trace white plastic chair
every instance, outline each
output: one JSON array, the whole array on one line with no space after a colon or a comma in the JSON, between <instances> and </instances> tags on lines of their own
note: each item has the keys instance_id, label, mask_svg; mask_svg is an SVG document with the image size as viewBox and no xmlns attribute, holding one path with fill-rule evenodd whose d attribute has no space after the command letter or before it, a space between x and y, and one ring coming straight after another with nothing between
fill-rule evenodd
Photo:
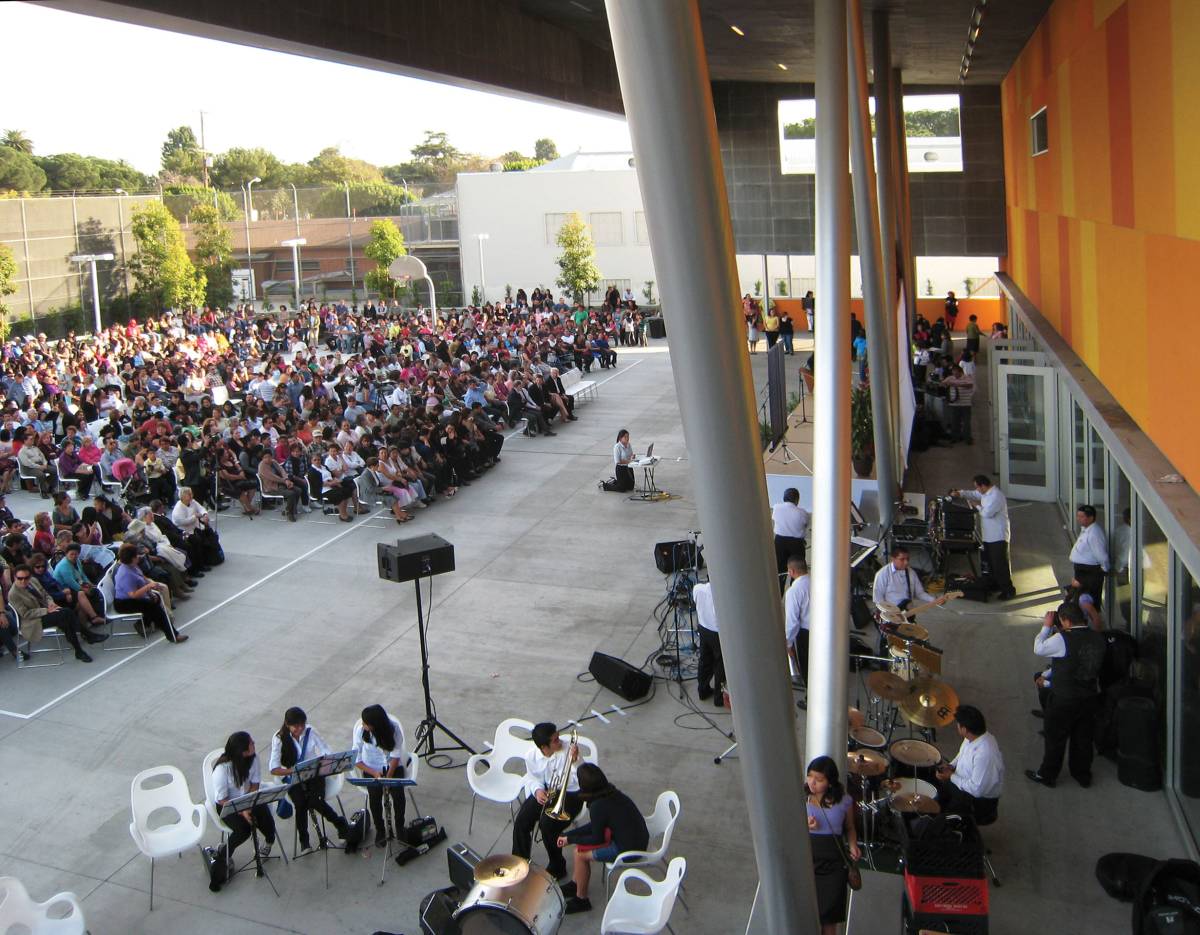
<instances>
[{"instance_id":1,"label":"white plastic chair","mask_svg":"<svg viewBox=\"0 0 1200 935\"><path fill-rule=\"evenodd\" d=\"M670 860L664 880L658 883L641 870L630 870L622 876L619 885L606 906L601 926L601 935L620 932L624 935L656 935L664 929L675 935L669 921L686 869L686 861L682 856ZM649 894L638 894L629 889L628 884L635 879L650 889Z\"/></svg>"},{"instance_id":2,"label":"white plastic chair","mask_svg":"<svg viewBox=\"0 0 1200 935\"><path fill-rule=\"evenodd\" d=\"M205 805L192 803L186 779L180 770L172 766L162 766L142 771L131 782L131 807L133 819L129 826L130 833L141 852L151 860L150 890L150 909L153 910L154 876L154 859L175 854L181 856L184 851L199 845L207 826ZM177 820L169 824L150 828L148 823L152 813L168 808L175 813ZM170 781L154 788L146 788L146 781L166 776Z\"/></svg>"},{"instance_id":3,"label":"white plastic chair","mask_svg":"<svg viewBox=\"0 0 1200 935\"><path fill-rule=\"evenodd\" d=\"M40 474L28 470L22 461L18 457L17 461L18 467L18 479L19 487L26 481L34 483L35 492L41 489L40 484Z\"/></svg>"},{"instance_id":4,"label":"white plastic chair","mask_svg":"<svg viewBox=\"0 0 1200 935\"><path fill-rule=\"evenodd\" d=\"M202 780L204 792L204 805L209 818L221 835L221 844L224 844L227 829L219 814L216 797L215 784L213 771L216 761L224 752L224 748L217 748L205 756L202 766Z\"/></svg>"},{"instance_id":5,"label":"white plastic chair","mask_svg":"<svg viewBox=\"0 0 1200 935\"><path fill-rule=\"evenodd\" d=\"M604 864L604 877L606 894L612 877L628 868L654 866L666 868L667 856L674 827L678 819L681 809L678 795L673 791L663 791L658 797L655 808L651 815L645 816L651 843L661 834L661 841L657 849L650 851L626 851L618 854L613 862Z\"/></svg>"},{"instance_id":6,"label":"white plastic chair","mask_svg":"<svg viewBox=\"0 0 1200 935\"><path fill-rule=\"evenodd\" d=\"M53 640L55 644L55 648L35 649L33 643L21 635L19 615L13 605L6 605L5 612L16 629L14 639L19 652L23 649L31 655L28 661L18 657L17 666L22 669L63 665L65 661L65 654L64 647L65 637L57 627L49 626L43 626L42 639ZM58 658L56 662L47 661L41 662L35 661L38 656L57 652Z\"/></svg>"},{"instance_id":7,"label":"white plastic chair","mask_svg":"<svg viewBox=\"0 0 1200 935\"><path fill-rule=\"evenodd\" d=\"M507 773L504 768L510 760L517 759L523 762L525 754L532 748L532 741L515 735L513 729L529 732L535 726L530 722L513 718L504 720L497 728L491 750L487 753L475 754L468 758L466 766L468 782L472 790L472 804L468 834L472 829L476 799L481 796L486 800L509 805L511 817L515 820L514 806L520 795L524 785L524 773ZM480 766L485 767L481 773L477 771Z\"/></svg>"},{"instance_id":8,"label":"white plastic chair","mask_svg":"<svg viewBox=\"0 0 1200 935\"><path fill-rule=\"evenodd\" d=\"M32 899L22 883L14 877L0 877L0 931L7 933L11 929L29 932L33 935L86 935L86 925L82 909L75 894L70 892L63 892L40 904ZM66 917L50 918L50 909L66 903L70 910Z\"/></svg>"},{"instance_id":9,"label":"white plastic chair","mask_svg":"<svg viewBox=\"0 0 1200 935\"><path fill-rule=\"evenodd\" d=\"M62 472L57 459L55 459L54 464L59 486L64 489L76 493L80 482L78 477L65 476Z\"/></svg>"},{"instance_id":10,"label":"white plastic chair","mask_svg":"<svg viewBox=\"0 0 1200 935\"><path fill-rule=\"evenodd\" d=\"M115 609L115 573L119 563L114 561L106 569L97 586L103 598L105 619L109 627L110 642L117 637L136 637L142 645L149 641L150 629L140 612L120 612ZM140 648L138 644L106 646L102 647L107 651L122 651ZM133 629L118 632L117 624L133 621ZM140 623L142 630L137 629Z\"/></svg>"}]
</instances>

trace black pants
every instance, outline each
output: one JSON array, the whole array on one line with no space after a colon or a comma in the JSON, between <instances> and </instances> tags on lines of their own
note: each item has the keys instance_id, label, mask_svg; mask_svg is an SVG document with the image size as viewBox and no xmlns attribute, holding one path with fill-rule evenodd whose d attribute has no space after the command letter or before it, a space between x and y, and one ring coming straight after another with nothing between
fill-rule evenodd
<instances>
[{"instance_id":1,"label":"black pants","mask_svg":"<svg viewBox=\"0 0 1200 935\"><path fill-rule=\"evenodd\" d=\"M615 477L618 483L618 491L631 491L635 489L636 485L636 479L632 468L627 465L616 464L615 467Z\"/></svg>"},{"instance_id":2,"label":"black pants","mask_svg":"<svg viewBox=\"0 0 1200 935\"><path fill-rule=\"evenodd\" d=\"M804 681L805 686L807 687L808 670L809 662L809 630L802 628L798 630L793 646L796 654L800 678Z\"/></svg>"},{"instance_id":3,"label":"black pants","mask_svg":"<svg viewBox=\"0 0 1200 935\"><path fill-rule=\"evenodd\" d=\"M982 548L987 560L992 583L995 589L1003 593L1014 590L1011 574L1008 543L1002 540L995 542L984 542Z\"/></svg>"},{"instance_id":4,"label":"black pants","mask_svg":"<svg viewBox=\"0 0 1200 935\"><path fill-rule=\"evenodd\" d=\"M42 621L43 627L54 627L60 630L72 647L77 650L81 648L79 636L80 627L77 616L74 610L64 607L60 608L43 616Z\"/></svg>"},{"instance_id":5,"label":"black pants","mask_svg":"<svg viewBox=\"0 0 1200 935\"><path fill-rule=\"evenodd\" d=\"M1093 695L1068 700L1057 697L1052 689L1044 718L1044 755L1039 774L1049 780L1055 780L1061 770L1064 754L1068 754L1068 770L1076 780L1090 781L1094 747L1095 719L1098 706L1098 696Z\"/></svg>"},{"instance_id":6,"label":"black pants","mask_svg":"<svg viewBox=\"0 0 1200 935\"><path fill-rule=\"evenodd\" d=\"M1104 586L1104 573L1100 565L1073 564L1073 571L1075 579L1079 581L1081 591L1090 595L1093 599L1096 610L1101 611Z\"/></svg>"},{"instance_id":7,"label":"black pants","mask_svg":"<svg viewBox=\"0 0 1200 935\"><path fill-rule=\"evenodd\" d=\"M158 600L149 597L137 598L116 599L113 604L116 610L125 613L140 613L145 621L163 632L167 639L172 642L176 641L178 634L167 615L165 610Z\"/></svg>"},{"instance_id":8,"label":"black pants","mask_svg":"<svg viewBox=\"0 0 1200 935\"><path fill-rule=\"evenodd\" d=\"M702 626L696 626L700 643L697 676L698 691L703 699L714 693L719 695L725 682L725 675L719 634Z\"/></svg>"},{"instance_id":9,"label":"black pants","mask_svg":"<svg viewBox=\"0 0 1200 935\"><path fill-rule=\"evenodd\" d=\"M377 786L368 787L368 805L372 819L376 827L376 836L377 840L388 830L385 822L383 802L383 789ZM387 790L392 802L395 825L392 830L398 839L402 835L405 818L406 803L404 787L392 787ZM402 777L403 773L398 771L397 776Z\"/></svg>"},{"instance_id":10,"label":"black pants","mask_svg":"<svg viewBox=\"0 0 1200 935\"><path fill-rule=\"evenodd\" d=\"M306 847L309 842L309 825L308 820L310 811L314 811L341 829L343 819L325 799L325 779L321 776L303 783L292 783L287 794L295 806L295 819L297 832L301 845Z\"/></svg>"},{"instance_id":11,"label":"black pants","mask_svg":"<svg viewBox=\"0 0 1200 935\"><path fill-rule=\"evenodd\" d=\"M535 826L540 829L548 860L546 869L553 877L558 878L565 875L567 867L562 851L557 842L557 838L570 825L571 821L557 821L547 818L543 812L544 806L538 803L534 796L530 796L523 803L514 821L512 854L527 859L531 858L533 831ZM583 803L577 793L567 792L564 809L574 819L582 809Z\"/></svg>"},{"instance_id":12,"label":"black pants","mask_svg":"<svg viewBox=\"0 0 1200 935\"><path fill-rule=\"evenodd\" d=\"M774 537L774 547L778 574L781 576L786 572L788 559L794 555L804 558L806 557L806 540L802 538L776 535ZM781 593L786 590L789 582L781 577L780 579Z\"/></svg>"},{"instance_id":13,"label":"black pants","mask_svg":"<svg viewBox=\"0 0 1200 935\"><path fill-rule=\"evenodd\" d=\"M227 859L232 861L232 856L237 847L251 837L252 831L251 822L239 813L222 819L230 832L226 850ZM274 818L270 806L260 803L251 810L254 824L263 835L267 844L272 844L276 837Z\"/></svg>"},{"instance_id":14,"label":"black pants","mask_svg":"<svg viewBox=\"0 0 1200 935\"><path fill-rule=\"evenodd\" d=\"M972 442L972 430L971 421L972 409L970 405L949 405L948 409L951 425L950 429L953 440Z\"/></svg>"}]
</instances>

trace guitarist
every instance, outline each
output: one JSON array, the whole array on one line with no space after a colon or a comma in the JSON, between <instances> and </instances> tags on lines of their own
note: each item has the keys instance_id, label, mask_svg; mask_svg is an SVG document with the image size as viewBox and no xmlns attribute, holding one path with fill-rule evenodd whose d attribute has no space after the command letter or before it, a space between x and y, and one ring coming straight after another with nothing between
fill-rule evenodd
<instances>
[{"instance_id":1,"label":"guitarist","mask_svg":"<svg viewBox=\"0 0 1200 935\"><path fill-rule=\"evenodd\" d=\"M949 595L936 599L926 592L916 572L909 567L909 550L903 546L895 545L890 552L890 561L879 570L874 578L872 599L876 605L883 603L892 603L907 613L923 605L937 605L945 603Z\"/></svg>"}]
</instances>

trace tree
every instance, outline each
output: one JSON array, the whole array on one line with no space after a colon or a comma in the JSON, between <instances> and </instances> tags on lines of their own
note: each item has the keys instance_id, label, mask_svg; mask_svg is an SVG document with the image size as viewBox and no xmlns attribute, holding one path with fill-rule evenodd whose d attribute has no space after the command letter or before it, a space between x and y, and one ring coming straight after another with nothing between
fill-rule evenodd
<instances>
[{"instance_id":1,"label":"tree","mask_svg":"<svg viewBox=\"0 0 1200 935\"><path fill-rule=\"evenodd\" d=\"M114 161L95 156L86 158L97 168L99 176L98 188L103 189L121 188L129 192L152 190L156 188L156 182L154 178L141 172L123 160Z\"/></svg>"},{"instance_id":2,"label":"tree","mask_svg":"<svg viewBox=\"0 0 1200 935\"><path fill-rule=\"evenodd\" d=\"M215 202L221 219L226 221L241 220L243 213L242 203L226 192L204 187L200 185L173 185L164 189L163 196L164 202L178 221L182 223L193 220L195 208L199 205L206 205L212 207ZM289 191L288 196L288 204L290 209L291 200Z\"/></svg>"},{"instance_id":3,"label":"tree","mask_svg":"<svg viewBox=\"0 0 1200 935\"><path fill-rule=\"evenodd\" d=\"M73 153L61 153L36 160L47 176L46 188L51 191L94 191L100 187L100 171L90 158Z\"/></svg>"},{"instance_id":4,"label":"tree","mask_svg":"<svg viewBox=\"0 0 1200 935\"><path fill-rule=\"evenodd\" d=\"M784 129L784 136L785 140L815 139L815 118L805 118L798 122L786 123Z\"/></svg>"},{"instance_id":5,"label":"tree","mask_svg":"<svg viewBox=\"0 0 1200 935\"><path fill-rule=\"evenodd\" d=\"M546 138L541 138L535 141L534 150L534 158L543 161L551 161L559 158L559 152L555 143L552 139Z\"/></svg>"},{"instance_id":6,"label":"tree","mask_svg":"<svg viewBox=\"0 0 1200 935\"><path fill-rule=\"evenodd\" d=\"M544 160L523 158L524 159L503 162L503 172L525 171L540 166L544 164Z\"/></svg>"},{"instance_id":7,"label":"tree","mask_svg":"<svg viewBox=\"0 0 1200 935\"><path fill-rule=\"evenodd\" d=\"M11 148L28 155L33 155L33 143L21 130L11 129L6 131L0 141L0 146Z\"/></svg>"},{"instance_id":8,"label":"tree","mask_svg":"<svg viewBox=\"0 0 1200 935\"><path fill-rule=\"evenodd\" d=\"M211 307L226 307L232 303L233 295L231 275L233 249L229 231L222 223L218 211L210 203L196 205L191 216L194 225L195 245L194 250L202 274L206 281L205 302Z\"/></svg>"},{"instance_id":9,"label":"tree","mask_svg":"<svg viewBox=\"0 0 1200 935\"><path fill-rule=\"evenodd\" d=\"M204 156L200 149L194 132L190 126L183 125L169 131L161 151L161 164L164 174L170 178L183 179L200 179L203 175L203 162Z\"/></svg>"},{"instance_id":10,"label":"tree","mask_svg":"<svg viewBox=\"0 0 1200 935\"><path fill-rule=\"evenodd\" d=\"M4 301L5 297L14 293L16 289L14 282L17 272L17 265L12 250L7 246L0 243L0 340L7 338L10 328L8 318L10 310Z\"/></svg>"},{"instance_id":11,"label":"tree","mask_svg":"<svg viewBox=\"0 0 1200 935\"><path fill-rule=\"evenodd\" d=\"M407 253L403 236L393 221L385 218L372 223L368 242L364 248L364 254L376 263L376 268L368 272L364 278L367 288L373 290L386 297L394 297L396 284L389 271L392 262L397 258Z\"/></svg>"},{"instance_id":12,"label":"tree","mask_svg":"<svg viewBox=\"0 0 1200 935\"><path fill-rule=\"evenodd\" d=\"M585 295L599 287L600 273L595 263L595 251L589 230L579 212L573 212L559 230L556 241L562 252L556 261L560 272L555 284L571 294L575 302L582 302Z\"/></svg>"},{"instance_id":13,"label":"tree","mask_svg":"<svg viewBox=\"0 0 1200 935\"><path fill-rule=\"evenodd\" d=\"M169 131L161 151L162 159L164 163L169 157L178 152L195 151L199 149L198 141L194 132L190 126L182 125Z\"/></svg>"},{"instance_id":14,"label":"tree","mask_svg":"<svg viewBox=\"0 0 1200 935\"><path fill-rule=\"evenodd\" d=\"M17 148L4 145L0 147L0 191L5 190L31 193L41 191L46 182L46 174L29 154Z\"/></svg>"},{"instance_id":15,"label":"tree","mask_svg":"<svg viewBox=\"0 0 1200 935\"><path fill-rule=\"evenodd\" d=\"M904 118L906 136L910 138L921 137L958 137L960 133L959 114L956 108L944 110L917 110L905 113Z\"/></svg>"},{"instance_id":16,"label":"tree","mask_svg":"<svg viewBox=\"0 0 1200 935\"><path fill-rule=\"evenodd\" d=\"M233 148L216 157L210 175L214 188L235 189L242 186L250 179L259 178L264 189L279 187L281 182L282 164L275 155L262 148Z\"/></svg>"},{"instance_id":17,"label":"tree","mask_svg":"<svg viewBox=\"0 0 1200 935\"><path fill-rule=\"evenodd\" d=\"M398 214L402 206L410 201L411 197L402 187L382 181L370 182L353 182L350 186L350 201L352 214L359 217L384 217ZM345 190L340 186L327 191L318 200L314 214L319 217L333 217L344 216L346 209Z\"/></svg>"},{"instance_id":18,"label":"tree","mask_svg":"<svg viewBox=\"0 0 1200 935\"><path fill-rule=\"evenodd\" d=\"M138 245L138 252L129 264L137 283L137 291L157 309L199 306L204 302L207 283L204 274L197 270L188 256L182 232L178 222L161 202L149 201L135 207L132 218L132 231Z\"/></svg>"},{"instance_id":19,"label":"tree","mask_svg":"<svg viewBox=\"0 0 1200 935\"><path fill-rule=\"evenodd\" d=\"M463 153L451 144L446 133L439 131L425 131L425 139L411 149L413 160L398 165L385 167L382 171L386 179L395 184L402 184L402 179L411 185L428 182L441 183L453 182L458 173L466 171L485 171L490 162L479 155Z\"/></svg>"},{"instance_id":20,"label":"tree","mask_svg":"<svg viewBox=\"0 0 1200 935\"><path fill-rule=\"evenodd\" d=\"M342 155L337 147L327 147L309 162L311 182L340 185L343 181L356 182L383 182L383 174L378 167L363 160L356 159Z\"/></svg>"}]
</instances>

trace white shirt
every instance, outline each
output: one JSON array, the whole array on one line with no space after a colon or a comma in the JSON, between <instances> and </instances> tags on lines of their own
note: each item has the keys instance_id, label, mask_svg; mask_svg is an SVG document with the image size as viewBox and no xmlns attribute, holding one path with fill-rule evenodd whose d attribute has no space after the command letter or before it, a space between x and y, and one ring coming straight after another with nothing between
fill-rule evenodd
<instances>
[{"instance_id":1,"label":"white shirt","mask_svg":"<svg viewBox=\"0 0 1200 935\"><path fill-rule=\"evenodd\" d=\"M207 516L207 510L194 499L190 503L185 505L182 501L177 502L172 510L171 519L174 525L178 527L185 536L194 533L202 517Z\"/></svg>"},{"instance_id":2,"label":"white shirt","mask_svg":"<svg viewBox=\"0 0 1200 935\"><path fill-rule=\"evenodd\" d=\"M301 746L305 744L303 732L300 739L296 740L289 735L289 741L294 743L296 755L296 763L333 753L314 727L307 726L308 738L303 758L300 757ZM273 736L268 768L270 772L281 767L282 742L277 731Z\"/></svg>"},{"instance_id":3,"label":"white shirt","mask_svg":"<svg viewBox=\"0 0 1200 935\"><path fill-rule=\"evenodd\" d=\"M536 791L540 789L549 790L553 782L557 779L561 780L562 770L567 762L566 758L569 747L567 740L562 739L563 748L547 757L536 746L525 754L526 772L524 787L528 796L533 797ZM573 769L566 789L571 792L578 792L577 770Z\"/></svg>"},{"instance_id":4,"label":"white shirt","mask_svg":"<svg viewBox=\"0 0 1200 935\"><path fill-rule=\"evenodd\" d=\"M614 446L613 450L614 464L620 464L634 460L634 452L630 445L618 442Z\"/></svg>"},{"instance_id":5,"label":"white shirt","mask_svg":"<svg viewBox=\"0 0 1200 935\"><path fill-rule=\"evenodd\" d=\"M1050 627L1043 626L1035 637L1034 646L1034 651L1036 655L1047 658L1061 658L1066 656L1066 645L1063 636Z\"/></svg>"},{"instance_id":6,"label":"white shirt","mask_svg":"<svg viewBox=\"0 0 1200 935\"><path fill-rule=\"evenodd\" d=\"M251 786L261 784L261 776L259 760L256 754L250 765L246 781L240 785L235 785L231 763L219 763L213 771L213 782L215 798L218 803L225 802L240 795L244 795L251 791Z\"/></svg>"},{"instance_id":7,"label":"white shirt","mask_svg":"<svg viewBox=\"0 0 1200 935\"><path fill-rule=\"evenodd\" d=\"M976 490L960 490L960 495L966 499L981 503L980 509L982 541L986 543L997 542L1008 542L1010 538L1010 526L1005 495L997 486L993 485L982 495Z\"/></svg>"},{"instance_id":8,"label":"white shirt","mask_svg":"<svg viewBox=\"0 0 1200 935\"><path fill-rule=\"evenodd\" d=\"M951 762L955 769L950 778L950 782L963 791L977 798L999 798L1002 790L1004 771L1003 759L994 736L988 731L973 740L964 738L958 753Z\"/></svg>"},{"instance_id":9,"label":"white shirt","mask_svg":"<svg viewBox=\"0 0 1200 935\"><path fill-rule=\"evenodd\" d=\"M697 583L693 588L693 599L695 604L697 621L698 625L714 633L720 632L715 610L715 606L710 582Z\"/></svg>"},{"instance_id":10,"label":"white shirt","mask_svg":"<svg viewBox=\"0 0 1200 935\"><path fill-rule=\"evenodd\" d=\"M910 600L913 604L921 602L930 602L934 600L924 589L917 574L910 567L903 572L895 568L894 562L890 562L878 571L874 579L872 600L877 604L886 602L898 605L905 600Z\"/></svg>"},{"instance_id":11,"label":"white shirt","mask_svg":"<svg viewBox=\"0 0 1200 935\"><path fill-rule=\"evenodd\" d=\"M806 537L810 514L798 505L786 501L775 505L772 509L772 517L774 529L774 535L802 539Z\"/></svg>"},{"instance_id":12,"label":"white shirt","mask_svg":"<svg viewBox=\"0 0 1200 935\"><path fill-rule=\"evenodd\" d=\"M1081 528L1079 535L1070 553L1070 561L1075 564L1100 566L1104 571L1109 571L1107 545L1104 534L1098 523L1094 521L1089 525Z\"/></svg>"},{"instance_id":13,"label":"white shirt","mask_svg":"<svg viewBox=\"0 0 1200 935\"><path fill-rule=\"evenodd\" d=\"M356 763L362 763L371 769L386 773L389 761L395 761L402 766L405 741L401 724L396 718L388 715L394 733L395 745L394 750L386 751L379 747L373 738L369 741L364 738L364 725L361 719L357 721L354 728L352 745Z\"/></svg>"},{"instance_id":14,"label":"white shirt","mask_svg":"<svg viewBox=\"0 0 1200 935\"><path fill-rule=\"evenodd\" d=\"M785 634L786 640L789 645L794 642L800 630L809 630L810 592L810 576L806 574L794 579L785 594Z\"/></svg>"}]
</instances>

